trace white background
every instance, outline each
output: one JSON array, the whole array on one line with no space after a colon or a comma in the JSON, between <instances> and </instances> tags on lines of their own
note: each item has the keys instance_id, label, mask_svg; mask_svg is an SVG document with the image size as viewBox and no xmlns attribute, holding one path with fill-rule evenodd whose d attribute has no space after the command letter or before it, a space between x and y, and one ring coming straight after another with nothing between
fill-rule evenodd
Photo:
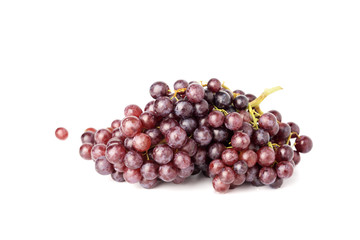
<instances>
[{"instance_id":1,"label":"white background","mask_svg":"<svg viewBox=\"0 0 360 240\"><path fill-rule=\"evenodd\" d=\"M0 1L0 105L1 111L0 222L0 239L272 239L359 239L359 170L358 89L360 58L360 6L358 1L184 1L5 1ZM177 79L206 81L216 76L232 89L239 89L258 95L266 88L280 85L285 89L269 97L262 105L263 110L277 109L282 112L284 121L295 121L300 125L302 134L310 135L314 142L313 152L303 156L292 178L279 189L245 187L234 190L225 195L215 193L209 179L196 177L182 185L164 184L154 190L146 190L136 185L115 182L96 173L92 161L83 161L78 154L81 133L88 127L108 127L114 119L123 117L123 108L130 103L144 105L151 100L147 90L153 81L166 81L170 86ZM61 125L69 130L69 138L63 142L55 139L54 130Z\"/></svg>"}]
</instances>

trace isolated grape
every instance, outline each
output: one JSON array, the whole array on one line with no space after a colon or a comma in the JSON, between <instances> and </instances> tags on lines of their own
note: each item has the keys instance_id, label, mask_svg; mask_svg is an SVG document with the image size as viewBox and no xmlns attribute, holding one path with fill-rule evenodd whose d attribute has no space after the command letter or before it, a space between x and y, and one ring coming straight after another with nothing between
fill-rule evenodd
<instances>
[{"instance_id":1,"label":"isolated grape","mask_svg":"<svg viewBox=\"0 0 360 240\"><path fill-rule=\"evenodd\" d=\"M65 128L59 127L61 128L57 128L55 132L56 137L61 140L66 140L68 136L68 132Z\"/></svg>"}]
</instances>

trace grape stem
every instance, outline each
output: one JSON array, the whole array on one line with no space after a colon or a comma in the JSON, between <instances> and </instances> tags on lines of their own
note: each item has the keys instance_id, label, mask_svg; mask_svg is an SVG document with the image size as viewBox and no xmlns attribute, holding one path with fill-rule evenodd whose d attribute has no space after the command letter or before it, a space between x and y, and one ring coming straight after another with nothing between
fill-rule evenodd
<instances>
[{"instance_id":1,"label":"grape stem","mask_svg":"<svg viewBox=\"0 0 360 240\"><path fill-rule=\"evenodd\" d=\"M179 88L181 89L174 90L174 93L172 97L171 98L172 100L175 96L175 98L178 102L180 100L177 98L177 94L180 93L184 93L185 92L187 88Z\"/></svg>"},{"instance_id":2,"label":"grape stem","mask_svg":"<svg viewBox=\"0 0 360 240\"><path fill-rule=\"evenodd\" d=\"M283 88L279 86L276 87L268 89L264 89L266 90L257 98L251 102L250 101L249 106L251 106L253 108L259 107L260 103L268 96L273 93L279 90L282 90ZM258 112L261 114L259 111Z\"/></svg>"},{"instance_id":3,"label":"grape stem","mask_svg":"<svg viewBox=\"0 0 360 240\"><path fill-rule=\"evenodd\" d=\"M293 134L296 135L297 138L301 137L296 133L298 132L291 132L291 133L288 138L286 144L289 145L290 140Z\"/></svg>"},{"instance_id":4,"label":"grape stem","mask_svg":"<svg viewBox=\"0 0 360 240\"><path fill-rule=\"evenodd\" d=\"M228 112L226 110L217 108L215 105L214 106L213 104L214 110L222 112L226 117L228 114Z\"/></svg>"},{"instance_id":5,"label":"grape stem","mask_svg":"<svg viewBox=\"0 0 360 240\"><path fill-rule=\"evenodd\" d=\"M258 129L258 125L257 123L258 119L255 117L254 112L252 108L251 104L249 104L248 107L249 112L253 120L252 122L253 124L253 128L257 130Z\"/></svg>"}]
</instances>

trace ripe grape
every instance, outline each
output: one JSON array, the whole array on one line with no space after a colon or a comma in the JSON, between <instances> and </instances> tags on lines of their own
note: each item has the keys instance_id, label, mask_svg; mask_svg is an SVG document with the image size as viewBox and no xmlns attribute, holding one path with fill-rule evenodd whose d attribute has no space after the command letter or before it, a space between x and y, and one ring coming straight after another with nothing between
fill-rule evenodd
<instances>
[{"instance_id":1,"label":"ripe grape","mask_svg":"<svg viewBox=\"0 0 360 240\"><path fill-rule=\"evenodd\" d=\"M229 114L225 117L225 124L226 128L230 130L235 131L239 130L242 126L243 122L243 118L242 117L239 113L235 112L233 112Z\"/></svg>"},{"instance_id":2,"label":"ripe grape","mask_svg":"<svg viewBox=\"0 0 360 240\"><path fill-rule=\"evenodd\" d=\"M207 88L212 92L216 93L216 92L220 91L220 90L222 86L221 87L221 82L217 79L215 78L213 78L209 80L207 84Z\"/></svg>"},{"instance_id":3,"label":"ripe grape","mask_svg":"<svg viewBox=\"0 0 360 240\"><path fill-rule=\"evenodd\" d=\"M86 143L82 144L79 150L79 153L82 158L86 160L90 160L92 159L91 157L91 153L93 146L91 143Z\"/></svg>"},{"instance_id":4,"label":"ripe grape","mask_svg":"<svg viewBox=\"0 0 360 240\"><path fill-rule=\"evenodd\" d=\"M223 109L229 107L232 101L231 96L225 91L221 90L215 94L214 98L214 102L215 106L221 109Z\"/></svg>"},{"instance_id":5,"label":"ripe grape","mask_svg":"<svg viewBox=\"0 0 360 240\"><path fill-rule=\"evenodd\" d=\"M225 121L225 117L223 113L219 111L212 111L208 116L207 120L208 124L212 127L217 128L223 125L224 121Z\"/></svg>"},{"instance_id":6,"label":"ripe grape","mask_svg":"<svg viewBox=\"0 0 360 240\"><path fill-rule=\"evenodd\" d=\"M142 114L142 110L139 106L132 104L133 105L129 105L124 109L124 113L125 117L133 116L138 117Z\"/></svg>"},{"instance_id":7,"label":"ripe grape","mask_svg":"<svg viewBox=\"0 0 360 240\"><path fill-rule=\"evenodd\" d=\"M207 146L212 140L212 133L209 128L208 128L204 126L202 127L200 127L195 130L194 133L193 137L196 142L201 146Z\"/></svg>"},{"instance_id":8,"label":"ripe grape","mask_svg":"<svg viewBox=\"0 0 360 240\"><path fill-rule=\"evenodd\" d=\"M226 165L231 166L235 164L239 159L239 156L236 150L231 148L223 151L221 157L222 160Z\"/></svg>"},{"instance_id":9,"label":"ripe grape","mask_svg":"<svg viewBox=\"0 0 360 240\"><path fill-rule=\"evenodd\" d=\"M201 85L197 84L190 84L187 88L186 92L186 96L191 103L199 103L203 98L204 100L205 93L204 89Z\"/></svg>"},{"instance_id":10,"label":"ripe grape","mask_svg":"<svg viewBox=\"0 0 360 240\"><path fill-rule=\"evenodd\" d=\"M66 140L68 136L68 132L65 128L59 127L61 128L57 128L55 132L56 137L61 140Z\"/></svg>"},{"instance_id":11,"label":"ripe grape","mask_svg":"<svg viewBox=\"0 0 360 240\"><path fill-rule=\"evenodd\" d=\"M271 166L275 161L275 154L274 150L271 147L265 146L261 148L257 151L258 158L258 162L261 166L266 167Z\"/></svg>"},{"instance_id":12,"label":"ripe grape","mask_svg":"<svg viewBox=\"0 0 360 240\"><path fill-rule=\"evenodd\" d=\"M130 137L130 138L134 137L137 133L140 133L142 128L142 124L139 118L132 116L130 116L123 119L121 125L121 130L126 137ZM95 139L96 141L96 138Z\"/></svg>"},{"instance_id":13,"label":"ripe grape","mask_svg":"<svg viewBox=\"0 0 360 240\"><path fill-rule=\"evenodd\" d=\"M288 161L282 161L278 163L277 162L276 168L277 176L280 178L288 178L292 176L293 172L293 164Z\"/></svg>"},{"instance_id":14,"label":"ripe grape","mask_svg":"<svg viewBox=\"0 0 360 240\"><path fill-rule=\"evenodd\" d=\"M259 174L259 178L260 182L266 185L270 185L270 184L274 183L277 177L277 174L273 168L269 167L264 167L260 169Z\"/></svg>"},{"instance_id":15,"label":"ripe grape","mask_svg":"<svg viewBox=\"0 0 360 240\"><path fill-rule=\"evenodd\" d=\"M226 193L229 189L230 188L230 184L226 184L221 181L218 175L217 175L213 178L212 182L214 190L220 193Z\"/></svg>"},{"instance_id":16,"label":"ripe grape","mask_svg":"<svg viewBox=\"0 0 360 240\"><path fill-rule=\"evenodd\" d=\"M153 150L153 157L156 162L160 164L166 164L170 162L173 158L173 151L168 145L164 144L159 144L161 145L157 145Z\"/></svg>"},{"instance_id":17,"label":"ripe grape","mask_svg":"<svg viewBox=\"0 0 360 240\"><path fill-rule=\"evenodd\" d=\"M156 99L162 96L167 96L169 92L169 87L166 83L162 82L159 81L152 84L150 88L150 95L155 99Z\"/></svg>"},{"instance_id":18,"label":"ripe grape","mask_svg":"<svg viewBox=\"0 0 360 240\"><path fill-rule=\"evenodd\" d=\"M110 163L114 164L124 160L124 158L126 154L126 150L124 146L122 144L114 143L114 144L107 146L105 154L106 158Z\"/></svg>"},{"instance_id":19,"label":"ripe grape","mask_svg":"<svg viewBox=\"0 0 360 240\"><path fill-rule=\"evenodd\" d=\"M113 165L109 162L108 162L104 156L100 156L102 157L97 158L95 162L95 168L98 173L102 175L107 175L111 174L115 171Z\"/></svg>"},{"instance_id":20,"label":"ripe grape","mask_svg":"<svg viewBox=\"0 0 360 240\"><path fill-rule=\"evenodd\" d=\"M295 143L295 147L298 152L302 153L306 153L310 152L313 146L313 143L311 139L307 136L300 136L300 137L296 139Z\"/></svg>"},{"instance_id":21,"label":"ripe grape","mask_svg":"<svg viewBox=\"0 0 360 240\"><path fill-rule=\"evenodd\" d=\"M168 145L172 148L177 149L175 148L180 148L186 143L187 139L187 135L186 131L179 126L176 126L172 128L166 133L166 141Z\"/></svg>"}]
</instances>

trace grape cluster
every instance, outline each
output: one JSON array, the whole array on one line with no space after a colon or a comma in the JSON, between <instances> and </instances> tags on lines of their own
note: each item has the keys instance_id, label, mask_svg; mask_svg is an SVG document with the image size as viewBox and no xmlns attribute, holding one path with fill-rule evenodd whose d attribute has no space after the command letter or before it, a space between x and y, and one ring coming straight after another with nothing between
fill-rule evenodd
<instances>
[{"instance_id":1,"label":"grape cluster","mask_svg":"<svg viewBox=\"0 0 360 240\"><path fill-rule=\"evenodd\" d=\"M260 109L260 103L270 94L282 88L279 87L265 90L258 98L251 94L246 94L240 90L232 91L217 79L213 78L206 84L181 80L175 81L173 92L165 82L156 82L150 86L150 94L153 100L148 103L143 110L138 105L130 105L125 108L123 120L113 120L111 127L97 130L89 127L81 136L82 145L80 149L81 158L95 161L95 168L98 173L104 175L110 175L117 182L139 183L143 187L148 189L156 186L162 182L182 183L187 178L200 173L207 177L212 178L213 187L217 192L224 193L247 182L255 186L268 185L273 188L281 187L283 180L292 176L295 166L300 162L300 153L308 153L312 148L312 140L306 136L300 136L299 126L293 122L283 123L281 113L274 110L264 113ZM293 141L295 149L291 146Z\"/></svg>"}]
</instances>

